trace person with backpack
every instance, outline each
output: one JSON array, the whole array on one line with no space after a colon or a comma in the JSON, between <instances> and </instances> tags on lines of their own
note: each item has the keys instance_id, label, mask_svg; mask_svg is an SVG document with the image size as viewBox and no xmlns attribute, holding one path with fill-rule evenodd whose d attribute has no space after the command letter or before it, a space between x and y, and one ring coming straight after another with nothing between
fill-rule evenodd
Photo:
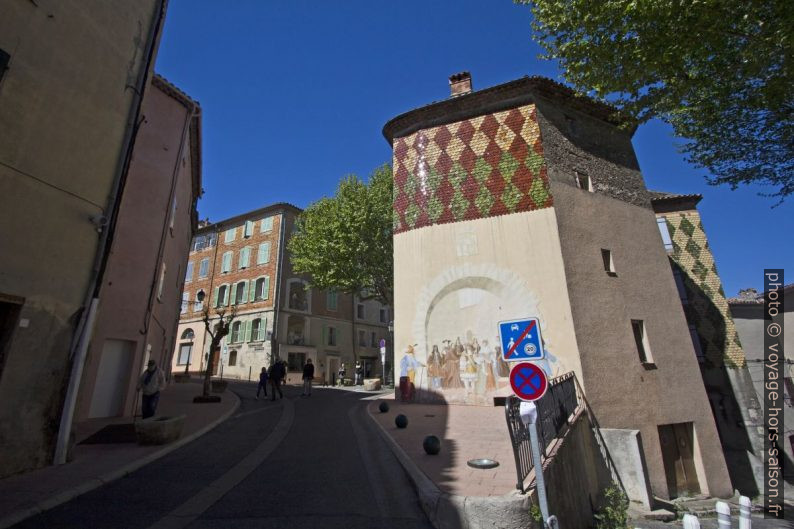
<instances>
[{"instance_id":1,"label":"person with backpack","mask_svg":"<svg viewBox=\"0 0 794 529\"><path fill-rule=\"evenodd\" d=\"M311 396L312 381L314 376L314 366L312 362L311 358L309 358L304 366L303 371L303 385L304 389L302 395L303 396Z\"/></svg>"},{"instance_id":2,"label":"person with backpack","mask_svg":"<svg viewBox=\"0 0 794 529\"><path fill-rule=\"evenodd\" d=\"M266 367L262 367L259 377L259 382L256 395L257 401L259 398L260 391L264 391L264 397L267 398L267 391L268 373Z\"/></svg>"}]
</instances>

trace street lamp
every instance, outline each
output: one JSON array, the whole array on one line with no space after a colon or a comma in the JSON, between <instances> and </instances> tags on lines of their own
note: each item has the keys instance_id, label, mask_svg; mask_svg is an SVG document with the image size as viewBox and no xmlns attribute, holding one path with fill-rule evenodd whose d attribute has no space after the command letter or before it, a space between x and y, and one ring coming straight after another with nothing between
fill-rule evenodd
<instances>
[{"instance_id":1,"label":"street lamp","mask_svg":"<svg viewBox=\"0 0 794 529\"><path fill-rule=\"evenodd\" d=\"M389 383L393 385L394 383L394 355L395 347L393 331L394 331L394 324L393 320L390 320L388 326L389 335L391 343L391 357L389 373Z\"/></svg>"}]
</instances>

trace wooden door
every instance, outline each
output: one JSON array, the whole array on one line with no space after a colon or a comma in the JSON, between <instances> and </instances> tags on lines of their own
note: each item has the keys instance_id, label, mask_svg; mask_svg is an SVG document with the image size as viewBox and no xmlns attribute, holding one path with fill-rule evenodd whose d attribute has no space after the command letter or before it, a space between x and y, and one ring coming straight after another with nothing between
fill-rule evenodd
<instances>
[{"instance_id":1,"label":"wooden door","mask_svg":"<svg viewBox=\"0 0 794 529\"><path fill-rule=\"evenodd\" d=\"M212 371L212 375L215 376L218 374L219 360L220 359L221 351L220 347L217 347L213 356Z\"/></svg>"},{"instance_id":2,"label":"wooden door","mask_svg":"<svg viewBox=\"0 0 794 529\"><path fill-rule=\"evenodd\" d=\"M694 463L694 437L692 423L676 423L678 424L662 425L658 428L663 460L670 498L695 495L701 493Z\"/></svg>"}]
</instances>

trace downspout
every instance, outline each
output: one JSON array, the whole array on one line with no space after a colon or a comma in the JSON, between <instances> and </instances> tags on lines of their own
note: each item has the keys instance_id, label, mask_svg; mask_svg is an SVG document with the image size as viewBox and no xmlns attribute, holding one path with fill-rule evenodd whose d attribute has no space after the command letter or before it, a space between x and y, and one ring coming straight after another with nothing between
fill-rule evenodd
<instances>
[{"instance_id":1,"label":"downspout","mask_svg":"<svg viewBox=\"0 0 794 529\"><path fill-rule=\"evenodd\" d=\"M277 334L280 303L281 284L283 280L282 276L282 267L283 261L286 257L286 252L284 239L285 235L286 215L286 211L282 210L281 214L280 225L279 243L278 252L279 252L276 276L276 282L274 294L275 299L273 321L273 330L271 338L271 352L270 365L273 365L275 357L277 353L278 338Z\"/></svg>"},{"instance_id":2,"label":"downspout","mask_svg":"<svg viewBox=\"0 0 794 529\"><path fill-rule=\"evenodd\" d=\"M157 40L165 16L166 0L159 0L154 17L147 43L146 60L141 66L136 84L132 89L133 93L130 113L122 144L124 146L108 202L110 210L110 217L107 227L103 230L99 240L90 282L83 305L85 309L76 328L75 338L70 347L70 356L72 366L61 416L53 460L54 465L64 464L66 460L75 409L88 347L92 336L99 303L99 296L111 248L121 200L137 132L139 127L138 118L141 108L143 95L153 63Z\"/></svg>"}]
</instances>

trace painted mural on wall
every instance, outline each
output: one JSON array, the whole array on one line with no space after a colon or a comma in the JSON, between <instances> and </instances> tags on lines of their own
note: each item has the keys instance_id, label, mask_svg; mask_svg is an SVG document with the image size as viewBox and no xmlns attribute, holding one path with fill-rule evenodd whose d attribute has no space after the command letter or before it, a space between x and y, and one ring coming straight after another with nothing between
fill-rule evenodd
<instances>
[{"instance_id":1,"label":"painted mural on wall","mask_svg":"<svg viewBox=\"0 0 794 529\"><path fill-rule=\"evenodd\" d=\"M423 130L393 141L394 197L393 225L395 234L425 226L470 220L550 207L553 202L546 171L540 134L534 104L520 107Z\"/></svg>"},{"instance_id":2,"label":"painted mural on wall","mask_svg":"<svg viewBox=\"0 0 794 529\"><path fill-rule=\"evenodd\" d=\"M452 268L424 288L413 325L412 342L402 346L403 355L399 360L399 375L415 387L413 399L419 401L441 401L478 405L492 405L494 396L509 394L509 363L503 360L498 328L498 322L532 315L540 317L542 330L545 325L542 308L533 292L520 277L495 265L463 266ZM562 374L566 369L554 354L554 343L544 341L547 357L538 363L550 377Z\"/></svg>"}]
</instances>

